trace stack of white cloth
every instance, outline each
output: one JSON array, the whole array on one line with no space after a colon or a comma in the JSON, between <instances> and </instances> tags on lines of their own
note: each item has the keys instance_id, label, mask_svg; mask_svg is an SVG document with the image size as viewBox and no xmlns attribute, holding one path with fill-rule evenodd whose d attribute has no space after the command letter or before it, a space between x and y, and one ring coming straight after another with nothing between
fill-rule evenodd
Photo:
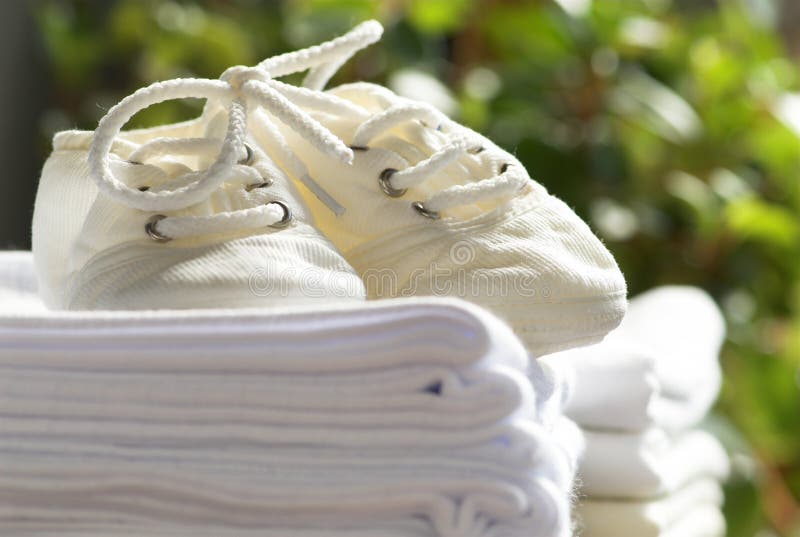
<instances>
[{"instance_id":1,"label":"stack of white cloth","mask_svg":"<svg viewBox=\"0 0 800 537\"><path fill-rule=\"evenodd\" d=\"M720 483L728 475L729 463L725 450L712 435L698 428L718 395L721 381L719 351L725 335L724 319L713 301L705 292L691 287L669 286L654 289L631 300L628 313L622 324L600 344L554 354L543 359L566 385L566 413L578 423L585 438L585 452L579 464L581 502L576 513L584 537L654 536L715 537L724 535L725 525L720 509L723 498Z\"/></svg>"},{"instance_id":2,"label":"stack of white cloth","mask_svg":"<svg viewBox=\"0 0 800 537\"><path fill-rule=\"evenodd\" d=\"M48 312L38 302L29 253L0 253L0 535L73 536L322 536L562 537L571 533L570 498L577 448L554 440L551 399L558 395L508 327L481 309L456 299L414 299L280 311ZM541 379L542 392L536 392L526 373Z\"/></svg>"}]
</instances>

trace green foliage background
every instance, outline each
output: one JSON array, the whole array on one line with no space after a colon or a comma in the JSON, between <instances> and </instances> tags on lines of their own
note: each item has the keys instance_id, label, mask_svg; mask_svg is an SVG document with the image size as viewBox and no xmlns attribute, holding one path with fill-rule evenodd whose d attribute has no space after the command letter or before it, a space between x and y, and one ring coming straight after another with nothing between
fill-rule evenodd
<instances>
[{"instance_id":1,"label":"green foliage background","mask_svg":"<svg viewBox=\"0 0 800 537\"><path fill-rule=\"evenodd\" d=\"M725 387L712 424L732 451L736 474L728 486L726 512L732 536L800 535L800 395L800 139L779 110L786 94L800 90L800 72L775 31L775 9L769 1L672 2L668 0L524 1L474 0L294 0L259 2L252 0L177 2L122 0L101 3L46 1L32 3L51 68L52 108L42 119L43 158L52 131L72 127L93 128L106 108L139 87L156 80L191 75L216 78L229 65L250 65L269 55L327 40L366 18L379 18L387 28L385 39L348 64L334 82L359 78L382 83L399 68L412 68L441 80L454 92L459 119L516 153L537 180L570 204L599 232L621 264L633 294L662 283L688 283L706 288L723 306L731 332L724 351ZM175 121L196 113L199 103L164 103L138 114L133 123L147 125Z\"/></svg>"}]
</instances>

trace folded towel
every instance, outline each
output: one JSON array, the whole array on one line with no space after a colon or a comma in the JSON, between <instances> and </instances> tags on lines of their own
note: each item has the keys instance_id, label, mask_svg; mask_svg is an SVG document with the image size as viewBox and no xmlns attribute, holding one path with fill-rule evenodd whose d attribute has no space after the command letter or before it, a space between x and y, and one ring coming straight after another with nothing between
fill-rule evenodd
<instances>
[{"instance_id":1,"label":"folded towel","mask_svg":"<svg viewBox=\"0 0 800 537\"><path fill-rule=\"evenodd\" d=\"M168 373L57 371L0 366L0 407L6 415L24 412L32 420L62 420L80 416L88 420L124 422L133 420L151 424L175 422L200 424L218 422L264 427L357 427L374 429L414 428L431 432L476 431L536 414L534 397L525 377L511 369L501 367L460 371L438 367L401 369L355 374L333 374L314 376L294 374L272 375L193 373Z\"/></svg>"},{"instance_id":2,"label":"folded towel","mask_svg":"<svg viewBox=\"0 0 800 537\"><path fill-rule=\"evenodd\" d=\"M651 429L643 433L627 434L585 431L585 453L579 469L582 485L582 493L593 499L649 499L673 493L689 483L702 478L725 479L729 472L729 459L719 441L707 432L699 430L684 432L672 437L660 429Z\"/></svg>"},{"instance_id":3,"label":"folded towel","mask_svg":"<svg viewBox=\"0 0 800 537\"><path fill-rule=\"evenodd\" d=\"M679 399L698 397L698 392L704 394L707 407L716 399L720 383L719 352L725 337L725 324L723 316L713 299L701 289L687 286L663 286L643 293L631 300L628 315L620 328L622 336L638 343L654 356L655 368L662 394Z\"/></svg>"},{"instance_id":4,"label":"folded towel","mask_svg":"<svg viewBox=\"0 0 800 537\"><path fill-rule=\"evenodd\" d=\"M602 343L553 354L542 359L550 368L557 370L562 377L570 380L569 397L565 404L564 412L581 426L601 430L629 432L645 430L657 422L654 404L658 394L658 382L655 374L653 358L633 344L623 340L613 331Z\"/></svg>"},{"instance_id":5,"label":"folded towel","mask_svg":"<svg viewBox=\"0 0 800 537\"><path fill-rule=\"evenodd\" d=\"M570 530L569 503L577 448L565 444L581 441L563 432L558 443L552 431L564 429L554 385L537 392L525 376L536 368L509 327L479 308L457 300L429 298L275 310L116 312L49 312L36 309L34 295L19 292L30 308L0 307L0 503L0 534L121 535L137 530L152 535L191 534L195 527L219 536L259 531L259 535L397 535L466 536L497 535L566 536Z\"/></svg>"},{"instance_id":6,"label":"folded towel","mask_svg":"<svg viewBox=\"0 0 800 537\"><path fill-rule=\"evenodd\" d=\"M564 411L581 426L594 429L626 431L640 431L652 426L673 430L685 429L697 424L708 412L719 392L721 377L718 355L725 331L721 314L711 298L701 290L689 287L669 286L657 288L631 299L628 313L620 326L598 344L557 353L544 358L546 363L572 378L571 396Z\"/></svg>"},{"instance_id":7,"label":"folded towel","mask_svg":"<svg viewBox=\"0 0 800 537\"><path fill-rule=\"evenodd\" d=\"M533 387L536 398L537 420L552 437L565 456L567 461L571 462L570 474L573 479L577 473L579 461L583 455L585 448L585 442L583 434L577 424L564 414L567 403L570 398L570 390L573 383L571 378L565 375L564 368L555 368L541 360L531 362L528 371L528 378Z\"/></svg>"},{"instance_id":8,"label":"folded towel","mask_svg":"<svg viewBox=\"0 0 800 537\"><path fill-rule=\"evenodd\" d=\"M625 536L648 537L660 537L664 534L687 523L685 517L695 517L698 509L708 510L713 509L719 510L723 499L723 494L719 483L712 479L704 479L693 482L676 492L653 501L641 502L601 500L586 500L578 506L577 512L583 528L581 535L585 537L616 537ZM714 525L715 521L711 521L708 526Z\"/></svg>"},{"instance_id":9,"label":"folded towel","mask_svg":"<svg viewBox=\"0 0 800 537\"><path fill-rule=\"evenodd\" d=\"M37 282L31 252L10 251L12 252L0 252L0 303L5 311L17 311L21 310L36 311L44 311L45 307L38 297L37 292Z\"/></svg>"},{"instance_id":10,"label":"folded towel","mask_svg":"<svg viewBox=\"0 0 800 537\"><path fill-rule=\"evenodd\" d=\"M684 515L680 520L661 533L660 537L724 537L726 534L726 521L719 507L710 505L705 505L691 510L688 514Z\"/></svg>"},{"instance_id":11,"label":"folded towel","mask_svg":"<svg viewBox=\"0 0 800 537\"><path fill-rule=\"evenodd\" d=\"M139 519L178 521L188 524L200 524L210 520L219 526L271 526L318 520L318 524L334 524L352 517L375 519L401 517L425 517L441 535L461 535L490 520L501 526L527 520L528 529L535 534L541 529L553 530L565 512L557 490L548 479L516 473L498 463L481 465L474 461L445 465L413 459L390 462L389 458L369 464L353 457L330 464L301 459L299 464L288 459L273 462L269 456L256 463L189 462L178 459L172 464L150 458L138 459L94 455L90 458L52 453L50 458L37 451L3 456L9 467L0 476L0 503L10 510L7 519L47 519L60 511L67 521L72 508L84 513L86 521L101 522L110 516L133 523Z\"/></svg>"}]
</instances>

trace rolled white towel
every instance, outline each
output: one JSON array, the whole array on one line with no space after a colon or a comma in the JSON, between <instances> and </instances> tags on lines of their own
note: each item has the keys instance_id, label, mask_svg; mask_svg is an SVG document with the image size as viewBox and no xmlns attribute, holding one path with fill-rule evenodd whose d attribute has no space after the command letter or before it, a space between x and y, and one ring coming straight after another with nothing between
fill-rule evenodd
<instances>
[{"instance_id":1,"label":"rolled white towel","mask_svg":"<svg viewBox=\"0 0 800 537\"><path fill-rule=\"evenodd\" d=\"M698 391L706 395L707 400L714 401L719 390L719 352L725 337L725 323L721 312L711 297L703 290L688 286L662 286L641 294L631 300L627 316L618 329L622 337L637 343L652 353L662 394L681 399L696 397Z\"/></svg>"},{"instance_id":2,"label":"rolled white towel","mask_svg":"<svg viewBox=\"0 0 800 537\"><path fill-rule=\"evenodd\" d=\"M542 359L549 367L559 371L563 377L571 378L571 388L563 412L583 427L603 430L629 432L644 430L658 421L653 404L658 395L658 382L654 372L653 358L633 344L623 340L613 331L602 343L570 350L550 355Z\"/></svg>"},{"instance_id":3,"label":"rolled white towel","mask_svg":"<svg viewBox=\"0 0 800 537\"><path fill-rule=\"evenodd\" d=\"M21 251L0 252L0 303L5 310L12 311L19 311L40 312L46 309L37 294L38 287L31 252Z\"/></svg>"},{"instance_id":4,"label":"rolled white towel","mask_svg":"<svg viewBox=\"0 0 800 537\"><path fill-rule=\"evenodd\" d=\"M703 478L726 479L730 470L729 459L724 449L716 438L703 430L694 430L671 436L658 429L651 429L643 433L624 434L584 431L586 446L584 458L580 463L579 472L582 485L582 493L592 499L650 499L673 493L693 481Z\"/></svg>"},{"instance_id":5,"label":"rolled white towel","mask_svg":"<svg viewBox=\"0 0 800 537\"><path fill-rule=\"evenodd\" d=\"M691 287L670 286L657 288L632 299L627 315L620 326L598 344L557 353L542 359L549 365L574 379L565 413L586 428L619 431L640 431L652 426L672 430L684 429L695 425L704 418L718 395L721 382L721 372L718 356L725 332L722 316L712 299L704 291Z\"/></svg>"},{"instance_id":6,"label":"rolled white towel","mask_svg":"<svg viewBox=\"0 0 800 537\"><path fill-rule=\"evenodd\" d=\"M710 505L703 505L693 509L679 520L664 531L660 537L724 537L726 534L726 521L719 507Z\"/></svg>"},{"instance_id":7,"label":"rolled white towel","mask_svg":"<svg viewBox=\"0 0 800 537\"><path fill-rule=\"evenodd\" d=\"M581 535L585 537L616 537L625 536L648 537L661 537L664 532L681 524L685 517L693 515L697 509L704 508L719 509L723 500L723 494L720 484L712 479L703 479L691 483L674 493L655 500L642 502L603 500L586 500L578 506L577 513L582 529Z\"/></svg>"}]
</instances>

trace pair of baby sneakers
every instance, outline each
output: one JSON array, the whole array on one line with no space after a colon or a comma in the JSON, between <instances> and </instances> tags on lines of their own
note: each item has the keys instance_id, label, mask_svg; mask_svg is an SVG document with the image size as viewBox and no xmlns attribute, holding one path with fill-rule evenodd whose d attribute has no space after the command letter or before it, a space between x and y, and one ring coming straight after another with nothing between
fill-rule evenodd
<instances>
[{"instance_id":1,"label":"pair of baby sneakers","mask_svg":"<svg viewBox=\"0 0 800 537\"><path fill-rule=\"evenodd\" d=\"M620 322L626 307L626 284L612 256L579 217L532 179L515 157L430 106L400 97L383 87L360 82L323 90L333 73L356 52L379 39L382 27L372 20L327 43L265 60L255 67L230 67L219 80L183 79L159 82L134 93L109 110L94 132L70 131L57 134L39 185L33 221L33 247L43 300L54 310L236 308L425 295L459 296L486 307L508 321L534 356L599 340ZM137 111L164 100L206 98L204 111L196 120L149 129L122 131L124 125ZM302 87L279 82L278 77L307 70Z\"/></svg>"}]
</instances>

